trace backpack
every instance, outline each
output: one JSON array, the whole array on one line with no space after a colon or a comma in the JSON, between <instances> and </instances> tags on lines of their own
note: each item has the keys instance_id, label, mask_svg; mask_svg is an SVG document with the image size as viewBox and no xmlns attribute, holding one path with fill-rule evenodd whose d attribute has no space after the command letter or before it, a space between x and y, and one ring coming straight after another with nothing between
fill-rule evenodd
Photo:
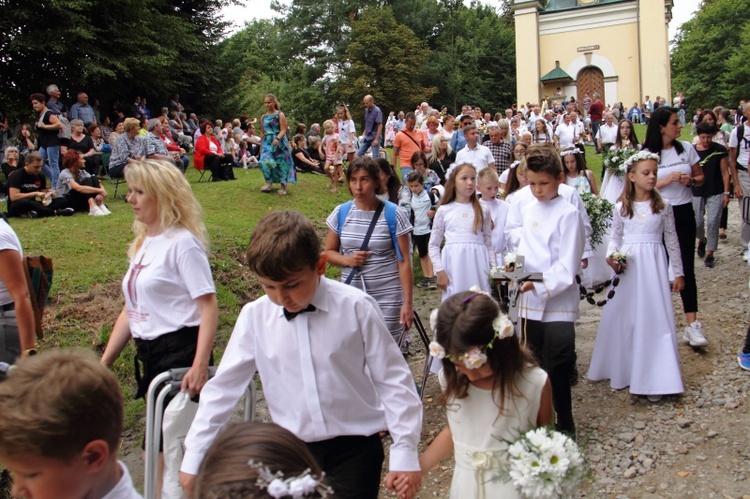
<instances>
[{"instance_id":1,"label":"backpack","mask_svg":"<svg viewBox=\"0 0 750 499\"><path fill-rule=\"evenodd\" d=\"M397 227L397 219L396 215L397 205L389 201L386 201L384 211L385 217L398 260L403 262L403 257L399 249L398 240L396 233ZM352 199L340 206L338 216L338 231L339 238L341 238L343 226L348 215L351 210L353 203Z\"/></svg>"},{"instance_id":2,"label":"backpack","mask_svg":"<svg viewBox=\"0 0 750 499\"><path fill-rule=\"evenodd\" d=\"M739 125L736 129L737 133L737 146L739 150L741 144L744 142L744 148L749 150L750 146L750 140L744 137L744 123Z\"/></svg>"}]
</instances>

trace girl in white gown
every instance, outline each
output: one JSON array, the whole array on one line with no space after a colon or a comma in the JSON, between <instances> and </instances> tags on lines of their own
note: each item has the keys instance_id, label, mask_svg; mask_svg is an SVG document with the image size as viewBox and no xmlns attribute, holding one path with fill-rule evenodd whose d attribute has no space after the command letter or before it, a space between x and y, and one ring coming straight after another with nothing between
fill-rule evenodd
<instances>
[{"instance_id":1,"label":"girl in white gown","mask_svg":"<svg viewBox=\"0 0 750 499\"><path fill-rule=\"evenodd\" d=\"M665 244L676 275L672 290L678 293L684 286L680 250L671 206L663 200L655 188L659 156L648 152L640 152L625 162L627 188L621 201L615 206L612 238L607 251L608 256L617 251L627 253L627 263L621 267L610 257L607 261L615 271L623 271L615 295L604 307L593 353L588 378L594 380L609 379L613 390L629 387L632 394L647 395L653 403L666 394L675 394L684 392L680 371L673 306L669 290L668 265Z\"/></svg>"},{"instance_id":2,"label":"girl in white gown","mask_svg":"<svg viewBox=\"0 0 750 499\"><path fill-rule=\"evenodd\" d=\"M476 170L471 164L453 165L448 171L445 191L435 215L429 243L429 254L437 279L437 285L443 290L442 301L457 292L467 290L474 285L485 291L490 291L489 276L490 266L495 266L495 257L492 242L492 221L488 209L480 204L476 192ZM441 244L444 239L445 244L441 251Z\"/></svg>"},{"instance_id":3,"label":"girl in white gown","mask_svg":"<svg viewBox=\"0 0 750 499\"><path fill-rule=\"evenodd\" d=\"M561 151L561 158L566 176L565 181L568 186L574 187L581 196L585 194L599 195L594 174L591 170L587 169L583 156L577 147L571 147ZM588 257L587 264L582 273L582 285L588 288L592 288L610 278L612 273L605 260L608 241L603 239L597 246L589 241L593 255Z\"/></svg>"},{"instance_id":4,"label":"girl in white gown","mask_svg":"<svg viewBox=\"0 0 750 499\"><path fill-rule=\"evenodd\" d=\"M437 339L430 344L431 355L443 360L444 367L439 376L443 394L442 404L446 407L449 426L440 433L420 457L421 472L426 473L453 451L456 460L450 494L451 499L475 498L480 499L520 497L511 483L494 480L506 464L508 445L533 428L550 424L553 420L551 388L545 372L537 366L534 357L519 341L507 316L503 315L498 306L485 292L466 291L453 295L441 304L435 322Z\"/></svg>"},{"instance_id":5,"label":"girl in white gown","mask_svg":"<svg viewBox=\"0 0 750 499\"><path fill-rule=\"evenodd\" d=\"M622 120L618 126L617 138L611 150L624 149L633 149L634 154L640 147L633 125L629 120ZM624 184L624 176L614 176L611 171L606 170L604 174L600 195L603 198L614 204L617 202L623 190Z\"/></svg>"}]
</instances>

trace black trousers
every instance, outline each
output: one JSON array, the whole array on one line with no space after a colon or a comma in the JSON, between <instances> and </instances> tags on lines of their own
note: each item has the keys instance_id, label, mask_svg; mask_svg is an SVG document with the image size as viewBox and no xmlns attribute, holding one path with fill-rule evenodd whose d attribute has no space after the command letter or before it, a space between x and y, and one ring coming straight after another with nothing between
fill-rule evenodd
<instances>
[{"instance_id":1,"label":"black trousers","mask_svg":"<svg viewBox=\"0 0 750 499\"><path fill-rule=\"evenodd\" d=\"M697 293L697 288L694 269L696 237L697 233L695 221L695 216L692 203L687 203L682 205L673 206L673 210L675 221L677 235L679 243L684 274L685 288L680 293L683 304L684 313L698 312Z\"/></svg>"},{"instance_id":2,"label":"black trousers","mask_svg":"<svg viewBox=\"0 0 750 499\"><path fill-rule=\"evenodd\" d=\"M384 458L383 446L379 434L368 436L342 436L318 442L305 443L324 471L336 499L350 498L355 499L377 499L380 486L380 480Z\"/></svg>"},{"instance_id":3,"label":"black trousers","mask_svg":"<svg viewBox=\"0 0 750 499\"><path fill-rule=\"evenodd\" d=\"M73 190L71 190L66 196L69 206L78 212L88 212L89 210L88 200L96 197L96 194L90 193L83 193ZM100 183L97 177L92 176L81 182L81 185L98 188L100 187Z\"/></svg>"},{"instance_id":4,"label":"black trousers","mask_svg":"<svg viewBox=\"0 0 750 499\"><path fill-rule=\"evenodd\" d=\"M47 217L54 216L56 211L57 210L69 207L68 202L66 198L54 198L49 206L44 206L41 202L28 198L27 198L12 202L8 211L8 216L13 217L19 217L31 211L36 211L39 217Z\"/></svg>"},{"instance_id":5,"label":"black trousers","mask_svg":"<svg viewBox=\"0 0 750 499\"><path fill-rule=\"evenodd\" d=\"M204 161L204 168L209 169L212 173L212 177L214 181L234 179L233 169L233 163L232 156L229 154L218 155L212 154L206 154Z\"/></svg>"},{"instance_id":6,"label":"black trousers","mask_svg":"<svg viewBox=\"0 0 750 499\"><path fill-rule=\"evenodd\" d=\"M553 397L553 403L557 418L556 429L571 435L575 435L575 425L573 420L570 377L575 365L575 330L573 322L545 322L523 319L520 330L525 331L528 344L543 369L547 372L551 385Z\"/></svg>"}]
</instances>

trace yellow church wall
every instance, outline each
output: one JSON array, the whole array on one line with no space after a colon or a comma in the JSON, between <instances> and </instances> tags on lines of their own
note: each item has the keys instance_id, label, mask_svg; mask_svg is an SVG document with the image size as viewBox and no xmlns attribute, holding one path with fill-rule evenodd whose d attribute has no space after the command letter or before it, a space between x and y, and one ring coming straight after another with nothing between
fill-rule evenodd
<instances>
[{"instance_id":1,"label":"yellow church wall","mask_svg":"<svg viewBox=\"0 0 750 499\"><path fill-rule=\"evenodd\" d=\"M515 19L516 47L516 55L517 67L516 71L517 85L517 100L519 108L527 102L539 102L540 81L539 48L539 39L537 35L537 15L534 9L527 9L527 13L520 11L516 12Z\"/></svg>"},{"instance_id":2,"label":"yellow church wall","mask_svg":"<svg viewBox=\"0 0 750 499\"><path fill-rule=\"evenodd\" d=\"M643 97L648 94L652 100L658 95L664 97L670 102L671 87L669 59L664 57L664 54L669 54L668 41L668 27L665 21L665 0L649 0L640 2L639 16L641 25L640 36L642 49L641 76Z\"/></svg>"},{"instance_id":3,"label":"yellow church wall","mask_svg":"<svg viewBox=\"0 0 750 499\"><path fill-rule=\"evenodd\" d=\"M562 69L569 73L574 80L577 78L577 72L586 63L581 59L586 57L586 52L592 52L591 63L601 69L604 73L606 90L604 97L605 104L621 101L628 107L634 102L640 101L640 93L638 60L637 25L632 23L572 32L544 35L540 36L540 59L541 73L545 74L555 68L555 61L559 61ZM596 64L596 56L604 57L611 63L616 77L616 92L612 91L612 71L604 64ZM598 44L599 48L579 52L578 47L591 47ZM551 86L553 94L558 84L544 87L545 93ZM570 73L571 66L578 68Z\"/></svg>"}]
</instances>

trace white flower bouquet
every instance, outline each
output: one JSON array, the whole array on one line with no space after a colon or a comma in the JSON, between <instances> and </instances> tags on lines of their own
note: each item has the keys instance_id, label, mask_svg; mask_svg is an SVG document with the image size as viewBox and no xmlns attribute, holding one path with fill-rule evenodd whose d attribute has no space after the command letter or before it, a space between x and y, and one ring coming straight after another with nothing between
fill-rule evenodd
<instances>
[{"instance_id":1,"label":"white flower bouquet","mask_svg":"<svg viewBox=\"0 0 750 499\"><path fill-rule=\"evenodd\" d=\"M628 263L627 262L629 255L627 252L621 251L615 251L609 255L609 258L619 265L623 265Z\"/></svg>"},{"instance_id":2,"label":"white flower bouquet","mask_svg":"<svg viewBox=\"0 0 750 499\"><path fill-rule=\"evenodd\" d=\"M571 438L559 432L542 427L527 432L508 448L508 467L507 472L513 485L523 497L538 499L557 498L571 495L577 488L587 473L585 462L579 448Z\"/></svg>"},{"instance_id":3,"label":"white flower bouquet","mask_svg":"<svg viewBox=\"0 0 750 499\"><path fill-rule=\"evenodd\" d=\"M603 158L603 166L612 173L611 174L617 177L623 177L625 173L621 166L629 157L638 152L634 149L628 148L622 148L606 151L604 151Z\"/></svg>"},{"instance_id":4,"label":"white flower bouquet","mask_svg":"<svg viewBox=\"0 0 750 499\"><path fill-rule=\"evenodd\" d=\"M515 252L510 252L505 255L503 261L505 270L509 272L513 272L515 268L517 261L517 256Z\"/></svg>"},{"instance_id":5,"label":"white flower bouquet","mask_svg":"<svg viewBox=\"0 0 750 499\"><path fill-rule=\"evenodd\" d=\"M613 215L614 205L605 199L594 195L590 193L586 193L581 195L583 201L592 227L592 233L589 239L592 247L602 243L602 237L610 226Z\"/></svg>"}]
</instances>

